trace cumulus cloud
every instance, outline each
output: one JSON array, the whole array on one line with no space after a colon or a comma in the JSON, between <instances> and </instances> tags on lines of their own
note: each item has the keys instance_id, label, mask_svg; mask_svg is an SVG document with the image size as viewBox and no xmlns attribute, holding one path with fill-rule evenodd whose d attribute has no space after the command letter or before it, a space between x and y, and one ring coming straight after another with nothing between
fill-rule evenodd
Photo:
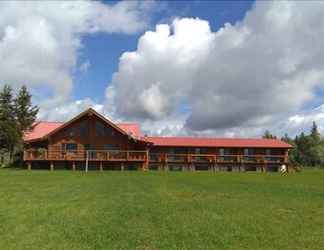
<instances>
[{"instance_id":1,"label":"cumulus cloud","mask_svg":"<svg viewBox=\"0 0 324 250\"><path fill-rule=\"evenodd\" d=\"M70 119L71 119L80 113L91 107L101 114L105 114L104 105L95 102L89 98L85 98L85 99L78 100L61 103L54 106L48 103L42 106L44 107L39 111L38 116L39 120L53 121L57 121L64 122Z\"/></svg>"},{"instance_id":2,"label":"cumulus cloud","mask_svg":"<svg viewBox=\"0 0 324 250\"><path fill-rule=\"evenodd\" d=\"M142 2L136 1L118 2L114 4L105 4L98 1L51 1L47 2L37 1L0 1L0 84L11 84L14 88L24 83L33 89L48 87L50 92L57 98L51 103L59 103L68 99L73 85L72 73L76 65L79 50L83 48L81 40L83 35L97 32L130 34L143 30L147 25L150 10L154 7L154 3L149 1ZM82 69L86 69L88 65L83 65Z\"/></svg>"},{"instance_id":3,"label":"cumulus cloud","mask_svg":"<svg viewBox=\"0 0 324 250\"><path fill-rule=\"evenodd\" d=\"M196 18L175 19L171 25L163 24L157 25L155 31L149 31L140 37L136 51L126 52L121 56L118 71L113 75L112 84L114 91L114 102L116 113L123 117L138 119L153 123L179 116L178 124L182 124L187 133L219 133L227 135L251 135L263 133L264 128L276 128L277 124L283 124L282 120L301 112L306 104L314 98L315 90L324 86L324 52L323 48L324 30L324 2L259 1L246 15L243 20L232 25L227 23L217 31L212 31L207 21ZM189 107L181 118L183 102Z\"/></svg>"}]
</instances>

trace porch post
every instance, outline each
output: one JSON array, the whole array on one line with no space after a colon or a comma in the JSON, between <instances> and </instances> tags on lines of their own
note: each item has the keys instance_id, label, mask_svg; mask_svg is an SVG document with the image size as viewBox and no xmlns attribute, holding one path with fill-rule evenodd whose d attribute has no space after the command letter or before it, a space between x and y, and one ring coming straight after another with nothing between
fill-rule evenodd
<instances>
[{"instance_id":1,"label":"porch post","mask_svg":"<svg viewBox=\"0 0 324 250\"><path fill-rule=\"evenodd\" d=\"M54 171L54 164L51 160L50 165L50 171Z\"/></svg>"},{"instance_id":2,"label":"porch post","mask_svg":"<svg viewBox=\"0 0 324 250\"><path fill-rule=\"evenodd\" d=\"M103 170L103 165L102 161L100 161L99 170L101 173Z\"/></svg>"},{"instance_id":3,"label":"porch post","mask_svg":"<svg viewBox=\"0 0 324 250\"><path fill-rule=\"evenodd\" d=\"M74 160L72 163L72 170L75 171L76 170L76 166Z\"/></svg>"},{"instance_id":4,"label":"porch post","mask_svg":"<svg viewBox=\"0 0 324 250\"><path fill-rule=\"evenodd\" d=\"M121 166L121 171L124 171L124 163L122 161Z\"/></svg>"},{"instance_id":5,"label":"porch post","mask_svg":"<svg viewBox=\"0 0 324 250\"><path fill-rule=\"evenodd\" d=\"M146 170L149 170L149 152L150 151L146 150L146 157L145 166Z\"/></svg>"},{"instance_id":6,"label":"porch post","mask_svg":"<svg viewBox=\"0 0 324 250\"><path fill-rule=\"evenodd\" d=\"M30 171L32 168L32 163L31 162L27 162L27 169Z\"/></svg>"}]
</instances>

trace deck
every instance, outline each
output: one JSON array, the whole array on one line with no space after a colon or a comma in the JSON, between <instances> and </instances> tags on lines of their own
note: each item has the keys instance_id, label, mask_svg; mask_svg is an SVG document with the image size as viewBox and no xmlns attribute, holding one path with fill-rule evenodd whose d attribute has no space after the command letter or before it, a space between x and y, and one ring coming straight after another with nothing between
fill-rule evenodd
<instances>
[{"instance_id":1,"label":"deck","mask_svg":"<svg viewBox=\"0 0 324 250\"><path fill-rule=\"evenodd\" d=\"M32 150L24 150L24 161L30 162L33 161L99 161L106 162L104 161L121 162L143 162L155 164L188 164L192 163L211 164L287 164L288 162L287 156L283 155L227 155L205 154L181 154L159 153L149 153L149 151L138 151L116 150L80 150L74 151L52 150L43 150L41 151L32 149Z\"/></svg>"}]
</instances>

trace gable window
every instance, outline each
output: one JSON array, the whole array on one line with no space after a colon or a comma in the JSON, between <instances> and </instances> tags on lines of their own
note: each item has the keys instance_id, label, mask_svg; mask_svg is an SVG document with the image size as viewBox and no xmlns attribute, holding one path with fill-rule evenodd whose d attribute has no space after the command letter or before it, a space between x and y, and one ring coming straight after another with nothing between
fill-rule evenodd
<instances>
[{"instance_id":1,"label":"gable window","mask_svg":"<svg viewBox=\"0 0 324 250\"><path fill-rule=\"evenodd\" d=\"M103 124L97 121L96 120L95 125L96 135L99 136L104 136L105 134L105 129Z\"/></svg>"},{"instance_id":2,"label":"gable window","mask_svg":"<svg viewBox=\"0 0 324 250\"><path fill-rule=\"evenodd\" d=\"M79 135L82 136L86 136L88 133L88 122L86 121L84 121L80 123L79 126Z\"/></svg>"},{"instance_id":3,"label":"gable window","mask_svg":"<svg viewBox=\"0 0 324 250\"><path fill-rule=\"evenodd\" d=\"M99 136L113 136L115 135L115 131L110 127L105 125L102 123L98 121L95 122L96 135Z\"/></svg>"},{"instance_id":4,"label":"gable window","mask_svg":"<svg viewBox=\"0 0 324 250\"><path fill-rule=\"evenodd\" d=\"M76 135L76 128L75 127L71 127L66 130L66 135L72 137Z\"/></svg>"}]
</instances>

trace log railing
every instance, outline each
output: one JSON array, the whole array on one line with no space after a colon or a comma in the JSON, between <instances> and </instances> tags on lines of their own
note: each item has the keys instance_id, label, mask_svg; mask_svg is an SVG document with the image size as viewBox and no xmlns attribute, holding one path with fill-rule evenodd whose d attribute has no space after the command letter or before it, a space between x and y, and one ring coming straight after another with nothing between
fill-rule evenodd
<instances>
[{"instance_id":1,"label":"log railing","mask_svg":"<svg viewBox=\"0 0 324 250\"><path fill-rule=\"evenodd\" d=\"M91 161L144 161L154 163L207 163L250 164L267 164L265 163L274 164L287 163L287 156L283 155L227 155L205 154L186 154L152 153L148 153L148 151L134 151L112 150L70 150L66 151L60 150L44 150L30 149L24 151L24 161L43 160L54 160L82 161L87 159Z\"/></svg>"},{"instance_id":2,"label":"log railing","mask_svg":"<svg viewBox=\"0 0 324 250\"><path fill-rule=\"evenodd\" d=\"M83 150L40 150L30 149L24 151L24 161L41 160L53 160L84 161L87 159L91 161L147 161L147 151L133 151L111 150L87 150L89 151Z\"/></svg>"},{"instance_id":3,"label":"log railing","mask_svg":"<svg viewBox=\"0 0 324 250\"><path fill-rule=\"evenodd\" d=\"M234 163L253 163L257 164L264 163L287 163L287 157L284 155L226 155L204 154L169 154L149 153L149 161L155 163L185 163L229 163L227 164Z\"/></svg>"}]
</instances>

